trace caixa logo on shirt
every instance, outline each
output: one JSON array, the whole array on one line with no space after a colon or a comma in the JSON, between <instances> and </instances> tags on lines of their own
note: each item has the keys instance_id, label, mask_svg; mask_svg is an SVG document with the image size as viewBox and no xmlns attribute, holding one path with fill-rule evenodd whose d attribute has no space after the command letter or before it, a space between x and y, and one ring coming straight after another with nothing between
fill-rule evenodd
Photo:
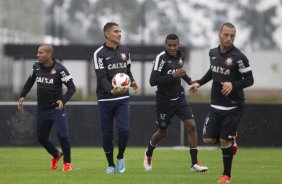
<instances>
[{"instance_id":1,"label":"caixa logo on shirt","mask_svg":"<svg viewBox=\"0 0 282 184\"><path fill-rule=\"evenodd\" d=\"M225 75L230 75L230 69L218 66L211 65L210 67L212 71L212 72L219 73Z\"/></svg>"},{"instance_id":2,"label":"caixa logo on shirt","mask_svg":"<svg viewBox=\"0 0 282 184\"><path fill-rule=\"evenodd\" d=\"M176 72L178 70L176 69L171 69L173 70L169 70L168 69L167 74L172 74Z\"/></svg>"},{"instance_id":3,"label":"caixa logo on shirt","mask_svg":"<svg viewBox=\"0 0 282 184\"><path fill-rule=\"evenodd\" d=\"M37 83L53 84L55 82L53 81L55 80L44 77L37 77L36 80Z\"/></svg>"},{"instance_id":4,"label":"caixa logo on shirt","mask_svg":"<svg viewBox=\"0 0 282 184\"><path fill-rule=\"evenodd\" d=\"M107 70L110 70L122 68L126 68L127 66L125 62L123 63L117 63L109 64L107 68L109 69Z\"/></svg>"}]
</instances>

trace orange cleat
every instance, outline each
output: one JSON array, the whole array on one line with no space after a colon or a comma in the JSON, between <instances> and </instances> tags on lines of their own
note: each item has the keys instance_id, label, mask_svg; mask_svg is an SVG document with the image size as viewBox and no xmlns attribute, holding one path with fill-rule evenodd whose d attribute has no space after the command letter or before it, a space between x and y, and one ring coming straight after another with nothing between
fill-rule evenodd
<instances>
[{"instance_id":1,"label":"orange cleat","mask_svg":"<svg viewBox=\"0 0 282 184\"><path fill-rule=\"evenodd\" d=\"M217 182L220 183L231 183L231 178L226 175L222 175L224 176L221 176Z\"/></svg>"},{"instance_id":2,"label":"orange cleat","mask_svg":"<svg viewBox=\"0 0 282 184\"><path fill-rule=\"evenodd\" d=\"M51 161L51 164L50 169L54 170L57 169L59 160L60 160L63 154L64 153L60 152L59 153L57 158L53 157Z\"/></svg>"},{"instance_id":3,"label":"orange cleat","mask_svg":"<svg viewBox=\"0 0 282 184\"><path fill-rule=\"evenodd\" d=\"M63 169L62 170L66 172L68 172L72 170L71 163L64 163Z\"/></svg>"}]
</instances>

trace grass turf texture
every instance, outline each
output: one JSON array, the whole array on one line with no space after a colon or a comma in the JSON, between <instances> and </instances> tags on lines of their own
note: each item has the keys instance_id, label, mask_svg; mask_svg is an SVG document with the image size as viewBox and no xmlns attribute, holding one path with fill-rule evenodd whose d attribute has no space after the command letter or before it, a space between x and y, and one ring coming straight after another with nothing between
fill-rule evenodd
<instances>
[{"instance_id":1,"label":"grass turf texture","mask_svg":"<svg viewBox=\"0 0 282 184\"><path fill-rule=\"evenodd\" d=\"M61 159L57 170L53 171L49 169L50 162L51 158L43 148L30 148L24 147L18 148L2 147L0 150L0 184L7 184L15 183L26 184L46 184L54 183L71 184L85 184L89 183L106 184L159 184L205 184L216 183L222 172L221 149L211 150L199 150L198 159L209 167L209 171L203 174L190 172L190 156L187 149L179 150L168 148L157 148L154 153L153 168L152 172L148 173L143 170L143 159L145 148L128 148L126 151L126 173L121 175L117 174L113 175L106 175L104 172L107 166L105 157L101 148L72 148L72 161L73 171L68 173L62 172L63 161ZM264 183L278 184L282 184L282 177L281 173L282 167L282 148L240 148L238 153L234 158L232 176L233 178L232 183L245 184L266 184Z\"/></svg>"}]
</instances>

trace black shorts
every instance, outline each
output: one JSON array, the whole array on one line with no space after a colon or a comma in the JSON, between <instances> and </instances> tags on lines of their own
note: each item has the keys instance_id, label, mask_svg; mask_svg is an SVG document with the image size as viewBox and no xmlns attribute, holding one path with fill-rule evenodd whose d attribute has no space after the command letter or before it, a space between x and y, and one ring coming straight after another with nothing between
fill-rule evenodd
<instances>
[{"instance_id":1,"label":"black shorts","mask_svg":"<svg viewBox=\"0 0 282 184\"><path fill-rule=\"evenodd\" d=\"M243 108L242 107L238 107L234 109L230 110L219 110L211 107L209 112L205 120L204 128L203 129L203 137L206 138L211 138L216 139L220 138L229 141L234 139L236 134L237 129L242 117L243 112Z\"/></svg>"},{"instance_id":2,"label":"black shorts","mask_svg":"<svg viewBox=\"0 0 282 184\"><path fill-rule=\"evenodd\" d=\"M174 115L178 116L181 120L189 119L193 119L193 113L191 108L187 101L186 102L185 96L183 96L176 100L162 99L157 99L156 104L157 120L156 122L159 128L162 129L166 129L171 123L171 121L170 121Z\"/></svg>"}]
</instances>

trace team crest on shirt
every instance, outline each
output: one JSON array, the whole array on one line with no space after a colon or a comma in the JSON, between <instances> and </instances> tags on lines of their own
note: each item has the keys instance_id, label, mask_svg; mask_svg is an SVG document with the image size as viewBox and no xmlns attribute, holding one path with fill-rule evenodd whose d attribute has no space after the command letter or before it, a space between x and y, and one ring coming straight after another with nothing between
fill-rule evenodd
<instances>
[{"instance_id":1,"label":"team crest on shirt","mask_svg":"<svg viewBox=\"0 0 282 184\"><path fill-rule=\"evenodd\" d=\"M232 65L233 59L232 57L228 57L225 61L225 64L228 66Z\"/></svg>"},{"instance_id":2,"label":"team crest on shirt","mask_svg":"<svg viewBox=\"0 0 282 184\"><path fill-rule=\"evenodd\" d=\"M126 53L120 53L121 57L122 60L126 60L127 58Z\"/></svg>"},{"instance_id":3,"label":"team crest on shirt","mask_svg":"<svg viewBox=\"0 0 282 184\"><path fill-rule=\"evenodd\" d=\"M56 69L53 68L50 73L52 74L56 74L56 72L57 74Z\"/></svg>"}]
</instances>

